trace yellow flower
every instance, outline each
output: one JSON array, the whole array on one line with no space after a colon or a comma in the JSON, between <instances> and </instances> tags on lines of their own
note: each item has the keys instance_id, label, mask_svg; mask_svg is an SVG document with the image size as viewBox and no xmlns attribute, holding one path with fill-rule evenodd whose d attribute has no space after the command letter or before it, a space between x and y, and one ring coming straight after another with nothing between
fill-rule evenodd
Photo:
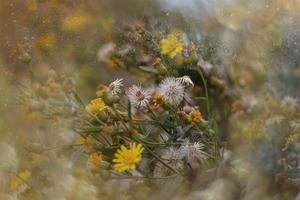
<instances>
[{"instance_id":1,"label":"yellow flower","mask_svg":"<svg viewBox=\"0 0 300 200\"><path fill-rule=\"evenodd\" d=\"M37 42L38 47L40 50L47 51L52 50L55 45L56 41L56 37L54 33L51 32L46 34L42 36L41 36Z\"/></svg>"},{"instance_id":2,"label":"yellow flower","mask_svg":"<svg viewBox=\"0 0 300 200\"><path fill-rule=\"evenodd\" d=\"M167 55L171 58L173 58L178 54L182 53L184 45L179 33L173 33L166 38L161 40L161 54L165 54Z\"/></svg>"},{"instance_id":3,"label":"yellow flower","mask_svg":"<svg viewBox=\"0 0 300 200\"><path fill-rule=\"evenodd\" d=\"M117 164L114 165L115 170L119 172L122 172L130 169L134 169L136 168L136 164L140 162L142 158L142 156L141 155L144 149L141 144L131 143L129 149L122 145L120 149L117 150L117 153L115 153L115 159L113 159L113 162Z\"/></svg>"},{"instance_id":4,"label":"yellow flower","mask_svg":"<svg viewBox=\"0 0 300 200\"><path fill-rule=\"evenodd\" d=\"M99 97L103 97L104 95L107 91L107 86L106 86L102 84L101 84L97 87L96 96Z\"/></svg>"},{"instance_id":5,"label":"yellow flower","mask_svg":"<svg viewBox=\"0 0 300 200\"><path fill-rule=\"evenodd\" d=\"M107 108L106 104L104 102L101 98L99 98L92 100L86 107L86 111L90 113L95 115L98 114L106 108Z\"/></svg>"},{"instance_id":6,"label":"yellow flower","mask_svg":"<svg viewBox=\"0 0 300 200\"><path fill-rule=\"evenodd\" d=\"M158 92L156 92L153 97L152 106L152 107L155 111L157 109L164 104L165 100L164 96L163 96Z\"/></svg>"},{"instance_id":7,"label":"yellow flower","mask_svg":"<svg viewBox=\"0 0 300 200\"><path fill-rule=\"evenodd\" d=\"M286 141L285 146L288 147L290 145L295 143L296 141L296 136L294 135L289 135L286 139Z\"/></svg>"},{"instance_id":8,"label":"yellow flower","mask_svg":"<svg viewBox=\"0 0 300 200\"><path fill-rule=\"evenodd\" d=\"M113 16L109 16L105 18L103 18L100 22L99 20L100 24L101 30L102 31L106 33L108 33L112 30L113 26L114 25L116 20L115 20Z\"/></svg>"},{"instance_id":9,"label":"yellow flower","mask_svg":"<svg viewBox=\"0 0 300 200\"><path fill-rule=\"evenodd\" d=\"M202 116L200 112L198 111L194 111L190 113L188 119L189 122L193 124L199 124L201 122Z\"/></svg>"},{"instance_id":10,"label":"yellow flower","mask_svg":"<svg viewBox=\"0 0 300 200\"><path fill-rule=\"evenodd\" d=\"M38 6L38 1L36 0L28 0L27 3L27 9L30 11L36 11Z\"/></svg>"},{"instance_id":11,"label":"yellow flower","mask_svg":"<svg viewBox=\"0 0 300 200\"><path fill-rule=\"evenodd\" d=\"M14 191L18 189L21 185L27 182L31 175L31 172L29 171L25 171L23 172L22 172L15 176L13 176L10 182L10 187L8 188L12 191Z\"/></svg>"},{"instance_id":12,"label":"yellow flower","mask_svg":"<svg viewBox=\"0 0 300 200\"><path fill-rule=\"evenodd\" d=\"M81 141L79 141L79 144L83 144L85 152L88 153L93 153L95 150L94 145L95 147L96 141L93 137L89 135L88 137L84 138L80 138Z\"/></svg>"},{"instance_id":13,"label":"yellow flower","mask_svg":"<svg viewBox=\"0 0 300 200\"><path fill-rule=\"evenodd\" d=\"M103 156L100 154L96 153L92 153L89 157L87 164L89 168L93 171L99 171L101 163L103 160Z\"/></svg>"},{"instance_id":14,"label":"yellow flower","mask_svg":"<svg viewBox=\"0 0 300 200\"><path fill-rule=\"evenodd\" d=\"M87 15L81 14L74 14L76 15L72 15L65 18L63 22L63 29L70 32L75 32L79 31L84 30L89 21L89 17Z\"/></svg>"}]
</instances>

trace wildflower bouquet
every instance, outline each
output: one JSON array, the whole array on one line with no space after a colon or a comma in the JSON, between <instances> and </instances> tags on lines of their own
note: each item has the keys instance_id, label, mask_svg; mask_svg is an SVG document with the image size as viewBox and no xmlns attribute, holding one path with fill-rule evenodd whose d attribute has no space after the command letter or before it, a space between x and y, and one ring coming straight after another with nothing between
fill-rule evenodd
<instances>
[{"instance_id":1,"label":"wildflower bouquet","mask_svg":"<svg viewBox=\"0 0 300 200\"><path fill-rule=\"evenodd\" d=\"M41 93L28 94L23 96L31 100L29 106L43 112L45 116L55 119L60 118L69 119L69 124L74 131L80 135L79 145L83 145L87 157L87 165L93 172L98 173L109 170L112 177L129 175L135 177L165 177L179 175L188 175L200 169L204 170L215 166L219 158L218 147L219 143L218 137L213 129L213 122L202 115L191 94L194 84L189 76L175 77L168 77L164 79L157 85L146 87L139 85L133 85L124 90L123 79L118 79L107 85L100 84L96 92L96 97L85 105L69 84L68 91L64 85L59 83L61 81L65 84L64 78L51 71L45 84L40 86L38 91L43 87L51 96L46 95L42 96ZM57 84L57 93L50 92L47 88L52 88L53 84Z\"/></svg>"}]
</instances>

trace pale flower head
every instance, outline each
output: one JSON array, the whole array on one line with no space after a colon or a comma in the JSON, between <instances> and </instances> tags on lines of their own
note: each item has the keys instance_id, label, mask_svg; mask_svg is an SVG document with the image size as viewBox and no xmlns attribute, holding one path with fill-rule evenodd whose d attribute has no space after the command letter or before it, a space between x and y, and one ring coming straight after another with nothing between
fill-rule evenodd
<instances>
[{"instance_id":1,"label":"pale flower head","mask_svg":"<svg viewBox=\"0 0 300 200\"><path fill-rule=\"evenodd\" d=\"M123 87L123 79L116 79L116 80L109 84L108 88L108 92L112 94L112 95L116 95L120 93L121 93L121 87Z\"/></svg>"},{"instance_id":2,"label":"pale flower head","mask_svg":"<svg viewBox=\"0 0 300 200\"><path fill-rule=\"evenodd\" d=\"M289 96L285 96L283 100L282 99L280 107L286 110L286 111L295 112L297 108L298 104L298 100L296 98Z\"/></svg>"},{"instance_id":3,"label":"pale flower head","mask_svg":"<svg viewBox=\"0 0 300 200\"><path fill-rule=\"evenodd\" d=\"M176 78L177 81L184 85L189 86L194 86L194 84L190 77L186 75L178 78Z\"/></svg>"},{"instance_id":4,"label":"pale flower head","mask_svg":"<svg viewBox=\"0 0 300 200\"><path fill-rule=\"evenodd\" d=\"M206 61L200 56L198 61L197 65L200 66L203 71L207 74L208 74L212 71L213 67L214 66L210 63Z\"/></svg>"},{"instance_id":5,"label":"pale flower head","mask_svg":"<svg viewBox=\"0 0 300 200\"><path fill-rule=\"evenodd\" d=\"M176 149L176 148L171 147L165 151L162 156L163 161L164 160L171 166L177 170L182 170L183 168L183 160L184 156L181 152L180 149Z\"/></svg>"},{"instance_id":6,"label":"pale flower head","mask_svg":"<svg viewBox=\"0 0 300 200\"><path fill-rule=\"evenodd\" d=\"M174 169L177 170L182 171L184 168L183 156L179 150L179 149L172 147L170 147L163 152L161 157L164 162L166 163ZM159 177L169 175L173 172L172 171L161 163L157 163L157 164L154 169L154 176Z\"/></svg>"},{"instance_id":7,"label":"pale flower head","mask_svg":"<svg viewBox=\"0 0 300 200\"><path fill-rule=\"evenodd\" d=\"M97 53L97 57L99 61L106 62L110 57L115 50L116 48L116 44L115 44L111 42L106 44L105 44L99 49Z\"/></svg>"},{"instance_id":8,"label":"pale flower head","mask_svg":"<svg viewBox=\"0 0 300 200\"><path fill-rule=\"evenodd\" d=\"M141 86L133 85L134 86L130 87L126 93L131 103L135 108L140 109L146 108L147 106L150 102L152 96L151 91L150 91L146 89L142 89Z\"/></svg>"},{"instance_id":9,"label":"pale flower head","mask_svg":"<svg viewBox=\"0 0 300 200\"><path fill-rule=\"evenodd\" d=\"M159 85L158 89L159 93L165 97L166 101L173 105L177 106L178 105L181 103L185 95L185 88L183 84L175 78L173 77L169 77L165 79L164 79Z\"/></svg>"},{"instance_id":10,"label":"pale flower head","mask_svg":"<svg viewBox=\"0 0 300 200\"><path fill-rule=\"evenodd\" d=\"M180 151L182 155L186 158L187 162L191 163L198 162L196 161L202 162L208 158L208 154L204 151L204 146L203 144L199 142L191 143L187 140L188 141L185 141L183 145L180 147Z\"/></svg>"}]
</instances>

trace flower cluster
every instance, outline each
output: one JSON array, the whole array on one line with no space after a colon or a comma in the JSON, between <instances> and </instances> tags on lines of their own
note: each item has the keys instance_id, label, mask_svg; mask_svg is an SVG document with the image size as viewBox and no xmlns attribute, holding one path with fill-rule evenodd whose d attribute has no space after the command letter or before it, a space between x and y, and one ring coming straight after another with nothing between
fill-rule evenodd
<instances>
[{"instance_id":1,"label":"flower cluster","mask_svg":"<svg viewBox=\"0 0 300 200\"><path fill-rule=\"evenodd\" d=\"M207 144L215 142L210 134L213 132L210 128L207 120L205 120L201 113L188 97L191 89L194 85L193 81L187 76L181 77L168 77L162 80L156 87L144 88L140 85L132 85L127 89L123 89L123 79L118 79L107 86L103 85L97 90L97 94L98 98L91 100L86 107L87 113L92 114L87 116L85 125L80 125L76 126L76 131L85 134L86 153L90 154L89 167L95 171L95 165L103 159L113 165L112 169L120 173L126 171L139 170L139 173L149 176L143 173L150 170L152 176L157 176L157 168L163 169L166 174L159 174L162 176L172 173L184 173L188 164L193 167L204 164L209 157L208 155L213 153L214 145L208 146L204 145L203 140ZM156 159L157 166L152 169L148 169L149 165L138 166L141 161L147 162L152 159ZM109 153L115 150L114 158L110 158ZM216 159L216 155L211 155L211 157Z\"/></svg>"},{"instance_id":2,"label":"flower cluster","mask_svg":"<svg viewBox=\"0 0 300 200\"><path fill-rule=\"evenodd\" d=\"M79 134L81 138L79 144L83 145L85 153L88 155L87 166L93 173L101 173L105 171L111 171L111 176L122 176L123 173L138 174L145 177L158 176L167 176L173 174L185 174L190 167L196 168L200 165L204 168L209 166L208 162L217 162L218 156L215 149L217 142L213 136L214 131L212 129L209 122L201 112L198 107L190 97L194 84L190 77L186 75L181 77L167 77L163 79L156 85L146 88L140 84L124 88L124 84L123 79L118 79L107 85L101 84L97 89L95 98L85 105L76 92L67 94L65 99L56 99L55 105L61 100L63 105L68 104L71 112L69 116L70 124L75 132ZM50 108L55 107L52 100L43 102ZM156 173L159 168L162 173ZM43 112L48 112L48 109L44 109Z\"/></svg>"}]
</instances>

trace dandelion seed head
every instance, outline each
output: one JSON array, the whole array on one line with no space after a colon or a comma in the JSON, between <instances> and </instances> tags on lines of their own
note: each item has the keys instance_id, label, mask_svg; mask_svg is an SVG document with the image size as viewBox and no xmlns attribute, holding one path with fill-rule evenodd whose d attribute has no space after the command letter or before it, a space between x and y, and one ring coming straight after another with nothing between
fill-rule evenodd
<instances>
[{"instance_id":1,"label":"dandelion seed head","mask_svg":"<svg viewBox=\"0 0 300 200\"><path fill-rule=\"evenodd\" d=\"M106 44L105 44L98 50L97 57L99 61L106 62L114 51L115 51L116 47L116 44L112 43L108 43Z\"/></svg>"},{"instance_id":2,"label":"dandelion seed head","mask_svg":"<svg viewBox=\"0 0 300 200\"><path fill-rule=\"evenodd\" d=\"M201 162L202 162L208 158L208 154L204 151L204 146L203 144L199 142L191 143L187 140L180 148L180 151L182 155L186 158L189 163L193 163L198 161Z\"/></svg>"},{"instance_id":3,"label":"dandelion seed head","mask_svg":"<svg viewBox=\"0 0 300 200\"><path fill-rule=\"evenodd\" d=\"M109 84L108 89L108 93L109 91L112 95L116 95L120 93L121 93L121 87L123 87L123 79L116 79L116 80Z\"/></svg>"},{"instance_id":4,"label":"dandelion seed head","mask_svg":"<svg viewBox=\"0 0 300 200\"><path fill-rule=\"evenodd\" d=\"M134 86L130 87L126 93L131 103L135 108L140 109L146 108L149 103L150 103L151 97L151 92L147 90L141 88L141 86L133 85Z\"/></svg>"},{"instance_id":5,"label":"dandelion seed head","mask_svg":"<svg viewBox=\"0 0 300 200\"><path fill-rule=\"evenodd\" d=\"M283 100L281 102L281 106L280 104L281 108L282 108L288 111L294 112L296 109L298 105L298 100L296 98L289 96L285 96Z\"/></svg>"},{"instance_id":6,"label":"dandelion seed head","mask_svg":"<svg viewBox=\"0 0 300 200\"><path fill-rule=\"evenodd\" d=\"M177 81L184 85L189 86L194 86L194 84L190 77L186 75L178 78L176 78Z\"/></svg>"},{"instance_id":7,"label":"dandelion seed head","mask_svg":"<svg viewBox=\"0 0 300 200\"><path fill-rule=\"evenodd\" d=\"M184 156L179 149L173 148L175 147L171 147L165 151L162 156L163 161L164 160L171 166L177 170L182 170L183 168L183 160Z\"/></svg>"},{"instance_id":8,"label":"dandelion seed head","mask_svg":"<svg viewBox=\"0 0 300 200\"><path fill-rule=\"evenodd\" d=\"M165 97L166 101L173 105L177 106L178 105L181 103L185 95L185 89L184 85L179 82L176 78L172 77L167 77L169 78L164 79L159 85L158 89L159 93Z\"/></svg>"}]
</instances>

